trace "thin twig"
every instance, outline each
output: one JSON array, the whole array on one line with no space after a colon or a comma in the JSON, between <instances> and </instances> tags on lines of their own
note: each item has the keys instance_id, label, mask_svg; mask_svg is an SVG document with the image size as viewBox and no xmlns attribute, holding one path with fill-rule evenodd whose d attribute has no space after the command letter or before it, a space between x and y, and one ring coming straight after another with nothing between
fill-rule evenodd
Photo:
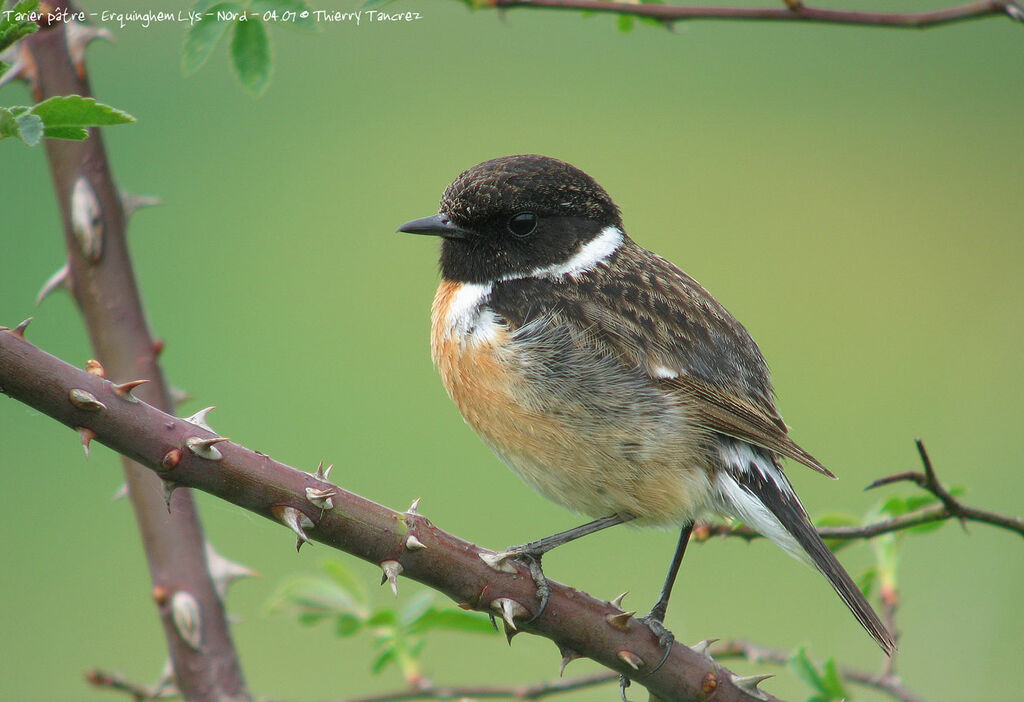
<instances>
[{"instance_id":1,"label":"thin twig","mask_svg":"<svg viewBox=\"0 0 1024 702\"><path fill-rule=\"evenodd\" d=\"M733 659L740 658L756 663L763 662L783 666L788 665L790 654L780 650L766 647L743 640L737 639L722 643L711 647L710 652L716 659ZM879 674L838 666L837 671L842 678L853 683L878 690L902 702L923 702L921 698L906 688L897 676L889 674Z\"/></svg>"},{"instance_id":2,"label":"thin twig","mask_svg":"<svg viewBox=\"0 0 1024 702\"><path fill-rule=\"evenodd\" d=\"M981 0L951 7L917 12L877 12L829 9L805 5L798 0L789 0L784 7L770 8L672 5L620 2L607 2L603 0L487 0L490 6L503 9L524 8L589 11L650 18L669 24L678 21L698 19L767 20L805 22L900 28L922 28L996 15L1005 15L1019 21L1024 21L1024 8L1015 0Z\"/></svg>"},{"instance_id":3,"label":"thin twig","mask_svg":"<svg viewBox=\"0 0 1024 702\"><path fill-rule=\"evenodd\" d=\"M94 669L86 672L85 677L90 684L98 688L104 688L109 690L127 693L137 702L165 697L179 696L180 692L177 687L158 684L153 686L149 686L127 680L122 674Z\"/></svg>"},{"instance_id":4,"label":"thin twig","mask_svg":"<svg viewBox=\"0 0 1024 702\"><path fill-rule=\"evenodd\" d=\"M429 684L391 692L362 697L342 699L338 702L402 702L408 700L433 699L439 700L462 699L506 699L535 700L550 696L607 684L619 680L619 674L608 671L603 671L572 678L509 686L440 686Z\"/></svg>"},{"instance_id":5,"label":"thin twig","mask_svg":"<svg viewBox=\"0 0 1024 702\"><path fill-rule=\"evenodd\" d=\"M912 482L938 498L941 504L929 505L895 517L863 525L816 528L823 539L844 540L869 539L884 534L903 530L924 524L958 518L962 524L968 521L981 522L1012 531L1024 536L1024 519L995 513L966 505L953 496L937 477L933 465L922 440L918 438L915 442L924 467L924 472L906 471L879 478L868 485L867 490L899 482ZM716 523L703 523L694 528L694 538L698 541L706 540L712 536L735 537L750 541L763 536L747 526L734 526Z\"/></svg>"}]
</instances>

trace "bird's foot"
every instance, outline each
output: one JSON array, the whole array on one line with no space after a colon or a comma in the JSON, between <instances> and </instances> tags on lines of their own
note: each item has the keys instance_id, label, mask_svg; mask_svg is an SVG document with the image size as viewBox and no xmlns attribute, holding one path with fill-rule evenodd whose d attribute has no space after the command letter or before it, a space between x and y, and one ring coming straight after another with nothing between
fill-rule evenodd
<instances>
[{"instance_id":1,"label":"bird's foot","mask_svg":"<svg viewBox=\"0 0 1024 702\"><path fill-rule=\"evenodd\" d=\"M550 595L550 587L541 566L541 559L545 551L531 548L532 544L513 547L501 552L493 554L480 554L481 559L493 569L503 572L515 572L515 568L507 563L511 560L518 561L527 567L535 584L537 598L539 602L539 608L526 623L532 622L539 618L546 608Z\"/></svg>"},{"instance_id":2,"label":"bird's foot","mask_svg":"<svg viewBox=\"0 0 1024 702\"><path fill-rule=\"evenodd\" d=\"M638 618L658 639L659 644L664 650L663 656L656 666L646 674L650 675L656 672L665 662L671 652L675 637L673 633L663 625L664 614L659 613L656 606L648 615Z\"/></svg>"}]
</instances>

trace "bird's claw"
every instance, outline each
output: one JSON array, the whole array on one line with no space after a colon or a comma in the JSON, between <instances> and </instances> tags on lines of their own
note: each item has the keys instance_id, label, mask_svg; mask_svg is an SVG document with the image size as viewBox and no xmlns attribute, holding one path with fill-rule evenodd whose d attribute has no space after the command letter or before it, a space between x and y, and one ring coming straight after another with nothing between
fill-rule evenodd
<instances>
[{"instance_id":1,"label":"bird's claw","mask_svg":"<svg viewBox=\"0 0 1024 702\"><path fill-rule=\"evenodd\" d=\"M539 553L531 549L527 545L510 548L494 556L494 560L501 562L509 560L515 560L521 562L528 568L536 588L536 595L540 604L537 610L529 620L524 623L528 624L539 618L545 610L550 596L550 587L541 565L542 552Z\"/></svg>"},{"instance_id":2,"label":"bird's claw","mask_svg":"<svg viewBox=\"0 0 1024 702\"><path fill-rule=\"evenodd\" d=\"M646 675L650 675L656 672L667 660L675 640L675 636L670 630L665 627L661 618L653 611L647 615L637 619L642 623L657 637L659 644L664 650L661 660Z\"/></svg>"}]
</instances>

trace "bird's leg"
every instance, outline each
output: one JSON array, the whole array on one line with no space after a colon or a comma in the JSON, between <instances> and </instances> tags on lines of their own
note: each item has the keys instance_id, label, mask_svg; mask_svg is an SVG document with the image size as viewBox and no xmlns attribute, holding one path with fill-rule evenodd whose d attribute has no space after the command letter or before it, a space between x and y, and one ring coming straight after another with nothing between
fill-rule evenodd
<instances>
[{"instance_id":1,"label":"bird's leg","mask_svg":"<svg viewBox=\"0 0 1024 702\"><path fill-rule=\"evenodd\" d=\"M659 643L665 650L664 654L661 660L649 674L653 673L663 665L669 654L674 640L674 635L663 624L666 615L669 598L681 564L694 525L692 521L682 527L676 550L658 600L647 615L639 619L658 637Z\"/></svg>"},{"instance_id":2,"label":"bird's leg","mask_svg":"<svg viewBox=\"0 0 1024 702\"><path fill-rule=\"evenodd\" d=\"M552 549L582 537L633 519L633 515L622 513L604 517L582 525L523 545L510 548L484 560L494 567L507 559L513 559L521 561L528 567L537 589L537 597L541 605L530 621L537 619L543 612L546 607L550 593L549 585L541 567L541 557Z\"/></svg>"}]
</instances>

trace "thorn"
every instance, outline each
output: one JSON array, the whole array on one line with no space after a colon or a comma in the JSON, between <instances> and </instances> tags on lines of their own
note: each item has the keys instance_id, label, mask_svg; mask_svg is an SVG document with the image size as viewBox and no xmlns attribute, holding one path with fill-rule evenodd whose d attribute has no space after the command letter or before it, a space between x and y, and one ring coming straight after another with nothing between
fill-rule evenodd
<instances>
[{"instance_id":1,"label":"thorn","mask_svg":"<svg viewBox=\"0 0 1024 702\"><path fill-rule=\"evenodd\" d=\"M73 388L69 393L69 399L74 406L82 411L95 412L106 409L106 405L101 402L91 393L83 389L77 388Z\"/></svg>"},{"instance_id":2,"label":"thorn","mask_svg":"<svg viewBox=\"0 0 1024 702\"><path fill-rule=\"evenodd\" d=\"M272 514L280 521L291 529L297 535L297 551L300 549L303 543L312 543L303 529L312 528L314 524L311 519L302 512L294 507L282 505L272 507Z\"/></svg>"},{"instance_id":3,"label":"thorn","mask_svg":"<svg viewBox=\"0 0 1024 702\"><path fill-rule=\"evenodd\" d=\"M407 514L412 515L419 515L418 509L421 499L422 498L415 498L408 509L406 511Z\"/></svg>"},{"instance_id":4,"label":"thorn","mask_svg":"<svg viewBox=\"0 0 1024 702\"><path fill-rule=\"evenodd\" d=\"M223 602L229 586L239 579L259 576L257 572L226 558L217 552L210 541L205 541L205 549L207 564L215 590Z\"/></svg>"},{"instance_id":5,"label":"thorn","mask_svg":"<svg viewBox=\"0 0 1024 702\"><path fill-rule=\"evenodd\" d=\"M35 305L38 307L51 293L60 288L70 289L70 271L69 264L66 263L56 271L45 281L36 298Z\"/></svg>"},{"instance_id":6,"label":"thorn","mask_svg":"<svg viewBox=\"0 0 1024 702\"><path fill-rule=\"evenodd\" d=\"M559 674L561 678L564 674L564 671L567 665L574 660L583 657L578 652L566 646L558 645L559 651L561 655L560 669Z\"/></svg>"},{"instance_id":7,"label":"thorn","mask_svg":"<svg viewBox=\"0 0 1024 702\"><path fill-rule=\"evenodd\" d=\"M84 78L84 66L85 52L89 44L94 40L101 39L111 42L115 41L114 36L106 28L74 22L66 22L65 26L67 50L78 72L80 78Z\"/></svg>"},{"instance_id":8,"label":"thorn","mask_svg":"<svg viewBox=\"0 0 1024 702\"><path fill-rule=\"evenodd\" d=\"M418 550L427 549L427 546L420 541L415 535L410 534L407 539L405 545L406 549L411 550Z\"/></svg>"},{"instance_id":9,"label":"thorn","mask_svg":"<svg viewBox=\"0 0 1024 702\"><path fill-rule=\"evenodd\" d=\"M495 617L493 612L488 611L487 614L490 620L492 626L496 632L500 631Z\"/></svg>"},{"instance_id":10,"label":"thorn","mask_svg":"<svg viewBox=\"0 0 1024 702\"><path fill-rule=\"evenodd\" d=\"M180 405L184 403L192 397L188 392L180 388L169 386L169 392L172 402L176 405Z\"/></svg>"},{"instance_id":11,"label":"thorn","mask_svg":"<svg viewBox=\"0 0 1024 702\"><path fill-rule=\"evenodd\" d=\"M720 639L714 638L710 638L701 641L690 647L694 652L704 656L709 660L714 660L710 652L710 646Z\"/></svg>"},{"instance_id":12,"label":"thorn","mask_svg":"<svg viewBox=\"0 0 1024 702\"><path fill-rule=\"evenodd\" d=\"M510 554L508 552L496 553L491 553L479 552L478 555L484 563L497 572L510 573L516 573L517 569L507 561Z\"/></svg>"},{"instance_id":13,"label":"thorn","mask_svg":"<svg viewBox=\"0 0 1024 702\"><path fill-rule=\"evenodd\" d=\"M83 427L77 429L80 436L86 459L88 459L90 454L90 443L97 435L93 430Z\"/></svg>"},{"instance_id":14,"label":"thorn","mask_svg":"<svg viewBox=\"0 0 1024 702\"><path fill-rule=\"evenodd\" d=\"M0 60L10 64L9 70L0 77L0 87L19 79L34 86L38 84L38 75L35 60L23 41L20 46L16 44L0 54Z\"/></svg>"},{"instance_id":15,"label":"thorn","mask_svg":"<svg viewBox=\"0 0 1024 702\"><path fill-rule=\"evenodd\" d=\"M168 480L163 480L162 485L165 502L169 513L171 512L171 500L174 491L180 487L179 483Z\"/></svg>"},{"instance_id":16,"label":"thorn","mask_svg":"<svg viewBox=\"0 0 1024 702\"><path fill-rule=\"evenodd\" d=\"M621 650L617 652L617 657L628 665L634 670L638 670L646 664L639 656L632 652L627 650Z\"/></svg>"},{"instance_id":17,"label":"thorn","mask_svg":"<svg viewBox=\"0 0 1024 702\"><path fill-rule=\"evenodd\" d=\"M627 688L631 685L631 680L624 675L620 675L619 679L620 695L620 699L624 702L628 702L626 695Z\"/></svg>"},{"instance_id":18,"label":"thorn","mask_svg":"<svg viewBox=\"0 0 1024 702\"><path fill-rule=\"evenodd\" d=\"M91 185L84 176L80 176L76 181L72 191L70 210L70 217L72 229L82 255L88 260L94 263L101 259L103 247L103 222L101 208L97 197Z\"/></svg>"},{"instance_id":19,"label":"thorn","mask_svg":"<svg viewBox=\"0 0 1024 702\"><path fill-rule=\"evenodd\" d=\"M215 409L215 406L209 406L197 412L191 416L185 419L185 421L205 429L213 433L217 433L208 425L207 418L209 413Z\"/></svg>"},{"instance_id":20,"label":"thorn","mask_svg":"<svg viewBox=\"0 0 1024 702\"><path fill-rule=\"evenodd\" d=\"M9 330L9 333L24 340L25 338L25 331L34 318L33 317L29 317L16 326L13 330Z\"/></svg>"},{"instance_id":21,"label":"thorn","mask_svg":"<svg viewBox=\"0 0 1024 702\"><path fill-rule=\"evenodd\" d=\"M622 605L623 599L630 591L624 591L619 595L609 602L611 606L622 611L623 609Z\"/></svg>"},{"instance_id":22,"label":"thorn","mask_svg":"<svg viewBox=\"0 0 1024 702\"><path fill-rule=\"evenodd\" d=\"M149 382L149 379L139 379L118 384L113 384L113 388L114 392L123 398L131 402L138 402L138 399L132 393L132 389Z\"/></svg>"},{"instance_id":23,"label":"thorn","mask_svg":"<svg viewBox=\"0 0 1024 702\"><path fill-rule=\"evenodd\" d=\"M98 360L90 359L86 363L86 371L95 376L102 378L106 377L104 368Z\"/></svg>"},{"instance_id":24,"label":"thorn","mask_svg":"<svg viewBox=\"0 0 1024 702\"><path fill-rule=\"evenodd\" d=\"M610 614L605 616L606 621L613 627L622 631L627 631L629 628L629 621L636 613L636 611L629 611L616 614Z\"/></svg>"},{"instance_id":25,"label":"thorn","mask_svg":"<svg viewBox=\"0 0 1024 702\"><path fill-rule=\"evenodd\" d=\"M396 598L398 595L398 583L397 579L404 569L402 565L397 560L385 560L380 565L383 572L381 581L381 585L388 581Z\"/></svg>"},{"instance_id":26,"label":"thorn","mask_svg":"<svg viewBox=\"0 0 1024 702\"><path fill-rule=\"evenodd\" d=\"M154 196L138 195L122 191L120 192L122 206L126 219L130 217L137 211L145 208L164 204L162 199Z\"/></svg>"},{"instance_id":27,"label":"thorn","mask_svg":"<svg viewBox=\"0 0 1024 702\"><path fill-rule=\"evenodd\" d=\"M162 607L167 604L171 596L171 593L169 589L160 585L155 585L151 593L151 597L156 604L160 607Z\"/></svg>"},{"instance_id":28,"label":"thorn","mask_svg":"<svg viewBox=\"0 0 1024 702\"><path fill-rule=\"evenodd\" d=\"M170 470L177 466L183 455L181 450L177 448L172 448L164 455L161 461L161 466L163 470Z\"/></svg>"},{"instance_id":29,"label":"thorn","mask_svg":"<svg viewBox=\"0 0 1024 702\"><path fill-rule=\"evenodd\" d=\"M200 437L194 436L186 439L186 444L190 451L204 459L215 461L220 459L224 456L214 445L218 443L229 441L227 437L217 437L210 439L204 439Z\"/></svg>"},{"instance_id":30,"label":"thorn","mask_svg":"<svg viewBox=\"0 0 1024 702\"><path fill-rule=\"evenodd\" d=\"M738 688L749 694L761 699L767 699L766 694L757 687L763 680L774 677L774 674L770 674L743 676L732 674L730 677L731 682Z\"/></svg>"},{"instance_id":31,"label":"thorn","mask_svg":"<svg viewBox=\"0 0 1024 702\"><path fill-rule=\"evenodd\" d=\"M165 341L162 339L155 339L152 343L151 350L155 357L159 357L162 353L165 347Z\"/></svg>"},{"instance_id":32,"label":"thorn","mask_svg":"<svg viewBox=\"0 0 1024 702\"><path fill-rule=\"evenodd\" d=\"M171 598L171 608L172 620L178 633L186 644L194 650L199 651L201 647L202 626L199 605L195 597L191 594L184 590L177 590Z\"/></svg>"},{"instance_id":33,"label":"thorn","mask_svg":"<svg viewBox=\"0 0 1024 702\"><path fill-rule=\"evenodd\" d=\"M518 631L514 621L515 617L525 618L529 613L523 606L514 600L506 597L501 597L492 601L490 607L501 614L506 624L514 630Z\"/></svg>"},{"instance_id":34,"label":"thorn","mask_svg":"<svg viewBox=\"0 0 1024 702\"><path fill-rule=\"evenodd\" d=\"M177 686L173 666L169 658L164 664L159 677L151 689L150 699L160 699L170 697L180 697L181 693Z\"/></svg>"},{"instance_id":35,"label":"thorn","mask_svg":"<svg viewBox=\"0 0 1024 702\"><path fill-rule=\"evenodd\" d=\"M327 482L330 474L334 467L333 463L324 469L323 461L321 461L314 475L315 478L322 481Z\"/></svg>"},{"instance_id":36,"label":"thorn","mask_svg":"<svg viewBox=\"0 0 1024 702\"><path fill-rule=\"evenodd\" d=\"M111 501L117 501L127 497L129 493L128 494L128 490L127 483L122 483L114 492L111 497Z\"/></svg>"},{"instance_id":37,"label":"thorn","mask_svg":"<svg viewBox=\"0 0 1024 702\"><path fill-rule=\"evenodd\" d=\"M314 505L318 507L323 511L333 509L333 502L331 498L337 494L337 490L325 490L307 487L305 490L306 498Z\"/></svg>"}]
</instances>

